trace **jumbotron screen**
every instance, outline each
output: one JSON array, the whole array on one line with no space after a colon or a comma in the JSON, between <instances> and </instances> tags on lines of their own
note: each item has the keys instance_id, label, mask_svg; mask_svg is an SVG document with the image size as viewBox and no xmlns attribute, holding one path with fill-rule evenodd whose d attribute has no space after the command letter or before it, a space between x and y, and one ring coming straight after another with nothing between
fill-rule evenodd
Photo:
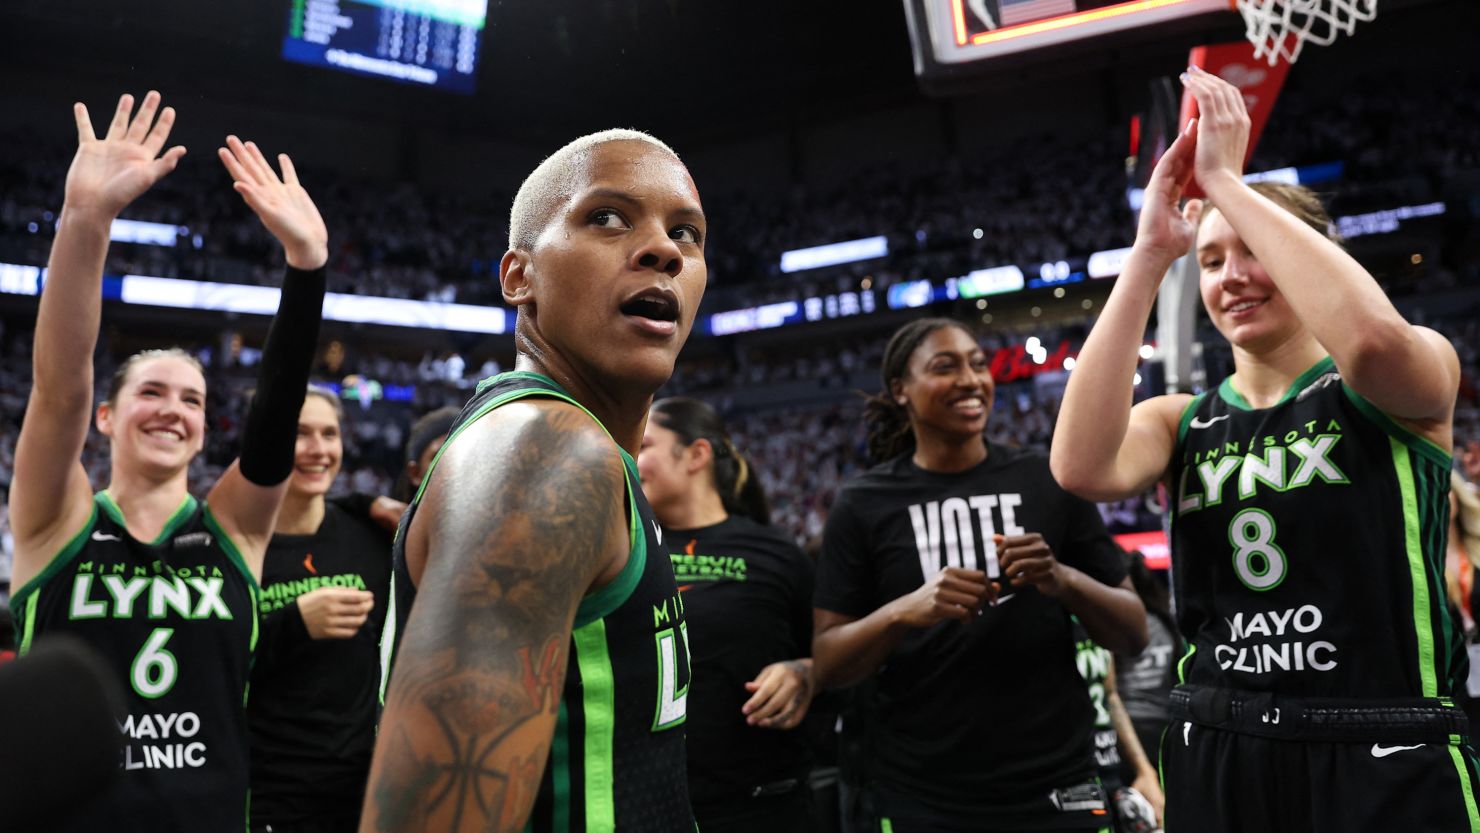
<instances>
[{"instance_id":1,"label":"jumbotron screen","mask_svg":"<svg viewBox=\"0 0 1480 833\"><path fill-rule=\"evenodd\" d=\"M481 38L487 15L487 0L292 0L288 28L282 48L285 60L467 94L473 93Z\"/></svg>"}]
</instances>

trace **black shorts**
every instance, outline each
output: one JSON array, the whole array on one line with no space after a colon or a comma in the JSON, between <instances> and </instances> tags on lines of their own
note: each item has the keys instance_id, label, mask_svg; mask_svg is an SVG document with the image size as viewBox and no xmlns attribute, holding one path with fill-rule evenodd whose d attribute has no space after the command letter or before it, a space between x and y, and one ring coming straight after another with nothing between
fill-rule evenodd
<instances>
[{"instance_id":1,"label":"black shorts","mask_svg":"<svg viewBox=\"0 0 1480 833\"><path fill-rule=\"evenodd\" d=\"M1047 833L1051 831L1083 831L1087 833L1113 833L1113 820L1109 801L1097 778L1051 790L1010 803L999 802L987 807L949 812L900 795L877 791L869 798L876 819L872 829L878 833Z\"/></svg>"},{"instance_id":2,"label":"black shorts","mask_svg":"<svg viewBox=\"0 0 1480 833\"><path fill-rule=\"evenodd\" d=\"M1466 740L1411 745L1380 742L1287 740L1262 737L1173 720L1162 740L1161 769L1166 799L1165 826L1167 833L1389 833L1393 831L1435 831L1480 833L1480 787L1475 756Z\"/></svg>"}]
</instances>

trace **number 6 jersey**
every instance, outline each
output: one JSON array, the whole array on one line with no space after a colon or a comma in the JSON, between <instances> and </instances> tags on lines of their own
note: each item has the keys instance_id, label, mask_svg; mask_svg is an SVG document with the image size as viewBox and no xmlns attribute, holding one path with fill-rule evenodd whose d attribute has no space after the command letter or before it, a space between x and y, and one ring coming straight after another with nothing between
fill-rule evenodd
<instances>
[{"instance_id":1,"label":"number 6 jersey","mask_svg":"<svg viewBox=\"0 0 1480 833\"><path fill-rule=\"evenodd\" d=\"M207 507L188 496L152 543L130 537L121 511L105 491L95 496L91 519L37 577L18 590L11 602L20 630L22 653L50 633L73 633L101 653L123 690L127 711L119 728L123 735L120 779L112 791L82 807L65 830L215 833L240 833L247 824L248 783L245 702L249 666L257 635L256 582L233 543L224 534Z\"/></svg>"},{"instance_id":2,"label":"number 6 jersey","mask_svg":"<svg viewBox=\"0 0 1480 833\"><path fill-rule=\"evenodd\" d=\"M1178 622L1191 647L1180 668L1182 682L1323 698L1448 698L1467 666L1461 636L1447 611L1444 580L1450 454L1399 425L1345 384L1329 356L1300 376L1277 405L1254 410L1228 382L1194 399L1182 414L1170 475L1175 494L1171 539Z\"/></svg>"}]
</instances>

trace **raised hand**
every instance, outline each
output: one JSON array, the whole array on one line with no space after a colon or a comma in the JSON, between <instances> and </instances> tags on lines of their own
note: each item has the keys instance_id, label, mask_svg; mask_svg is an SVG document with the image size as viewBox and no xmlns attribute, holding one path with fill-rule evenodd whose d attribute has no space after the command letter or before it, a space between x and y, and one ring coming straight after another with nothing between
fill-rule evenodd
<instances>
[{"instance_id":1,"label":"raised hand","mask_svg":"<svg viewBox=\"0 0 1480 833\"><path fill-rule=\"evenodd\" d=\"M1186 188L1194 174L1194 161L1198 143L1197 120L1193 119L1166 150L1156 165L1146 188L1138 224L1136 244L1163 258L1174 259L1187 253L1193 242L1203 203L1197 200L1190 200L1185 208L1178 208Z\"/></svg>"},{"instance_id":2,"label":"raised hand","mask_svg":"<svg viewBox=\"0 0 1480 833\"><path fill-rule=\"evenodd\" d=\"M1195 175L1200 186L1209 193L1223 180L1240 181L1249 140L1250 122L1243 95L1235 86L1197 67L1192 67L1182 75L1183 83L1196 99L1200 113L1195 160Z\"/></svg>"},{"instance_id":3,"label":"raised hand","mask_svg":"<svg viewBox=\"0 0 1480 833\"><path fill-rule=\"evenodd\" d=\"M161 156L160 151L166 143L175 120L175 110L169 106L159 112L160 94L150 90L131 119L135 99L129 94L121 95L113 118L103 139L96 138L86 106L80 102L73 105L79 141L78 149L68 173L65 186L65 210L93 213L110 221L129 204L175 168L186 149L175 145Z\"/></svg>"},{"instance_id":4,"label":"raised hand","mask_svg":"<svg viewBox=\"0 0 1480 833\"><path fill-rule=\"evenodd\" d=\"M323 220L312 200L300 184L291 159L285 154L277 155L283 176L278 176L255 143L249 141L244 143L235 136L227 136L226 147L218 149L218 156L234 180L234 188L284 248L288 264L296 269L313 270L322 267L328 260L328 234Z\"/></svg>"}]
</instances>

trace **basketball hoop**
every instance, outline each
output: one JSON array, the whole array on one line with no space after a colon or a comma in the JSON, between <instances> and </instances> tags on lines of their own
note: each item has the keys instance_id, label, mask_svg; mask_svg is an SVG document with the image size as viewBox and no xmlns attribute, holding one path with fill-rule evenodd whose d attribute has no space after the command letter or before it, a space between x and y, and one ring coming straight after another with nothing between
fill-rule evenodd
<instances>
[{"instance_id":1,"label":"basketball hoop","mask_svg":"<svg viewBox=\"0 0 1480 833\"><path fill-rule=\"evenodd\" d=\"M1246 23L1246 36L1254 46L1256 59L1263 58L1273 67L1282 56L1288 63L1295 63L1306 41L1321 46L1331 45L1341 34L1351 35L1358 22L1375 20L1377 0L1236 0L1236 4Z\"/></svg>"}]
</instances>

